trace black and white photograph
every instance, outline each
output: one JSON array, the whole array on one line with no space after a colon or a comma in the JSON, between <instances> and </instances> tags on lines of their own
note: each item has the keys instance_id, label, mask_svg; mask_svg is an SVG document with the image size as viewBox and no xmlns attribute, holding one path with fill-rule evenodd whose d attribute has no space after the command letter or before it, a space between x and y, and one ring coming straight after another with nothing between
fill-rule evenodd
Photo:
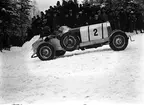
<instances>
[{"instance_id":1,"label":"black and white photograph","mask_svg":"<svg viewBox=\"0 0 144 105\"><path fill-rule=\"evenodd\" d=\"M144 105L144 0L0 0L0 105Z\"/></svg>"}]
</instances>

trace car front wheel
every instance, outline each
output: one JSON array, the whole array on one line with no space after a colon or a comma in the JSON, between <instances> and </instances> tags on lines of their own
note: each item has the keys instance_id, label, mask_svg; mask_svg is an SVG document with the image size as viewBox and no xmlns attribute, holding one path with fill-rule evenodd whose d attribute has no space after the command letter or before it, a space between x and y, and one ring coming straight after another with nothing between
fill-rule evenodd
<instances>
[{"instance_id":1,"label":"car front wheel","mask_svg":"<svg viewBox=\"0 0 144 105\"><path fill-rule=\"evenodd\" d=\"M45 61L45 60L49 60L53 59L55 55L55 51L53 46L51 44L47 43L43 43L40 45L39 46L37 50L37 56L38 56L40 60Z\"/></svg>"}]
</instances>

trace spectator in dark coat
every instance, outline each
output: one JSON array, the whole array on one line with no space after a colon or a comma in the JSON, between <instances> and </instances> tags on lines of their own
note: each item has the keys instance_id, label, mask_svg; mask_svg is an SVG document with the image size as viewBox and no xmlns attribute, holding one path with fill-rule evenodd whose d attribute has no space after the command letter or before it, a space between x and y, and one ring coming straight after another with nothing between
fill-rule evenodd
<instances>
[{"instance_id":1,"label":"spectator in dark coat","mask_svg":"<svg viewBox=\"0 0 144 105\"><path fill-rule=\"evenodd\" d=\"M46 16L45 16L47 20L46 22L46 26L49 26L50 30L50 32L54 31L52 30L53 26L53 17L48 10L47 12L46 10Z\"/></svg>"},{"instance_id":2,"label":"spectator in dark coat","mask_svg":"<svg viewBox=\"0 0 144 105\"><path fill-rule=\"evenodd\" d=\"M119 11L117 10L116 10L113 15L114 15L113 19L114 18L115 29L120 29L120 20L118 19L120 19L119 15Z\"/></svg>"},{"instance_id":3,"label":"spectator in dark coat","mask_svg":"<svg viewBox=\"0 0 144 105\"><path fill-rule=\"evenodd\" d=\"M119 12L120 19L119 17L120 21L120 29L124 31L126 31L127 20L127 16L125 11L123 10L125 9L121 9L120 14Z\"/></svg>"},{"instance_id":4,"label":"spectator in dark coat","mask_svg":"<svg viewBox=\"0 0 144 105\"><path fill-rule=\"evenodd\" d=\"M80 19L80 14L76 14L75 27L80 27L81 26Z\"/></svg>"},{"instance_id":5,"label":"spectator in dark coat","mask_svg":"<svg viewBox=\"0 0 144 105\"><path fill-rule=\"evenodd\" d=\"M0 28L0 50L2 53L3 47L4 36L1 30Z\"/></svg>"},{"instance_id":6,"label":"spectator in dark coat","mask_svg":"<svg viewBox=\"0 0 144 105\"><path fill-rule=\"evenodd\" d=\"M129 15L128 16L129 29L129 32L133 32L136 28L135 25L136 27L136 19L134 11L130 11ZM137 34L137 31L136 32Z\"/></svg>"},{"instance_id":7,"label":"spectator in dark coat","mask_svg":"<svg viewBox=\"0 0 144 105\"><path fill-rule=\"evenodd\" d=\"M74 28L76 19L76 17L73 13L72 10L69 10L68 19L68 25L69 27Z\"/></svg>"},{"instance_id":8,"label":"spectator in dark coat","mask_svg":"<svg viewBox=\"0 0 144 105\"><path fill-rule=\"evenodd\" d=\"M113 11L112 10L108 12L108 19L111 25L113 31L115 28L113 15Z\"/></svg>"},{"instance_id":9,"label":"spectator in dark coat","mask_svg":"<svg viewBox=\"0 0 144 105\"><path fill-rule=\"evenodd\" d=\"M104 8L100 11L100 9L98 15L99 15L103 23L104 22L108 21L108 14L107 16L106 12Z\"/></svg>"},{"instance_id":10,"label":"spectator in dark coat","mask_svg":"<svg viewBox=\"0 0 144 105\"><path fill-rule=\"evenodd\" d=\"M136 20L137 18L136 22L136 26L137 30L139 30L142 34L143 26L143 20L142 13L138 12L136 14Z\"/></svg>"},{"instance_id":11,"label":"spectator in dark coat","mask_svg":"<svg viewBox=\"0 0 144 105\"><path fill-rule=\"evenodd\" d=\"M39 34L41 29L42 23L41 19L39 15L38 14L36 19L32 24L32 29L34 33L35 34Z\"/></svg>"},{"instance_id":12,"label":"spectator in dark coat","mask_svg":"<svg viewBox=\"0 0 144 105\"><path fill-rule=\"evenodd\" d=\"M69 15L67 14L65 14L64 19L64 24L65 26L69 26Z\"/></svg>"},{"instance_id":13,"label":"spectator in dark coat","mask_svg":"<svg viewBox=\"0 0 144 105\"><path fill-rule=\"evenodd\" d=\"M78 27L86 25L85 24L85 19L84 14L81 10L78 15L77 13L78 17L77 15L77 19L76 23Z\"/></svg>"},{"instance_id":14,"label":"spectator in dark coat","mask_svg":"<svg viewBox=\"0 0 144 105\"><path fill-rule=\"evenodd\" d=\"M26 41L30 41L34 36L33 32L30 26L29 28L28 26L27 31L27 36Z\"/></svg>"},{"instance_id":15,"label":"spectator in dark coat","mask_svg":"<svg viewBox=\"0 0 144 105\"><path fill-rule=\"evenodd\" d=\"M89 16L88 23L88 25L92 25L93 23L93 21L92 16Z\"/></svg>"},{"instance_id":16,"label":"spectator in dark coat","mask_svg":"<svg viewBox=\"0 0 144 105\"><path fill-rule=\"evenodd\" d=\"M57 26L62 26L62 24L63 24L61 20L60 13L59 12L55 12L54 14L53 21L53 30L54 32L56 28L57 30Z\"/></svg>"},{"instance_id":17,"label":"spectator in dark coat","mask_svg":"<svg viewBox=\"0 0 144 105\"><path fill-rule=\"evenodd\" d=\"M49 26L44 26L42 29L41 33L40 34L40 38L42 38L46 36L50 35L50 30Z\"/></svg>"}]
</instances>

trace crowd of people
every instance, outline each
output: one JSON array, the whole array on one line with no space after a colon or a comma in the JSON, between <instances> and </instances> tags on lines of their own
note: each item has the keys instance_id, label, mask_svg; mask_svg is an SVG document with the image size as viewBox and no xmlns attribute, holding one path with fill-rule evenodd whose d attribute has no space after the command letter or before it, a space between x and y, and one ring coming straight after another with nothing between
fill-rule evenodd
<instances>
[{"instance_id":1,"label":"crowd of people","mask_svg":"<svg viewBox=\"0 0 144 105\"><path fill-rule=\"evenodd\" d=\"M56 6L50 6L50 8L44 12L41 12L41 13L40 17L38 14L35 18L35 15L32 19L32 29L37 31L39 32L41 28L41 27L48 26L49 26L50 30L50 33L52 33L60 27L60 26L64 26L64 25L69 27L72 28L83 26L90 24L93 24L108 21L108 17L106 13L105 9L100 10L98 6L96 6L84 5L75 3L71 0L67 1L69 2L63 1L63 2L62 6L59 1L57 2Z\"/></svg>"},{"instance_id":2,"label":"crowd of people","mask_svg":"<svg viewBox=\"0 0 144 105\"><path fill-rule=\"evenodd\" d=\"M33 17L32 20L32 29L35 34L39 33L41 31L42 27L48 26L50 31L50 33L52 33L59 28L59 27L64 25L69 27L72 28L79 27L87 25L100 23L108 21L110 22L113 30L118 29L120 29L126 32L132 32L135 30L137 34L138 30L143 33L144 28L143 23L144 25L144 19L142 14L143 13L132 8L125 8L121 7L117 9L111 9L109 6L105 5L96 5L84 4L80 4L76 3L71 0L67 1L63 1L63 2L61 5L59 0L55 6L50 6L50 8L44 12L42 10L40 16L38 15Z\"/></svg>"}]
</instances>

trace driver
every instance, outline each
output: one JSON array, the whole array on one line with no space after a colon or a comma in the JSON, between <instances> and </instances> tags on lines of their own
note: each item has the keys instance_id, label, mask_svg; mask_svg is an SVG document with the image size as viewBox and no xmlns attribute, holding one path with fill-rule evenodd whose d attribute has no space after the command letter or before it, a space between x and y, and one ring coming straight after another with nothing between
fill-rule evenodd
<instances>
[{"instance_id":1,"label":"driver","mask_svg":"<svg viewBox=\"0 0 144 105\"><path fill-rule=\"evenodd\" d=\"M50 27L49 26L45 26L41 29L40 38L44 39L43 38L43 37L48 36L51 34L50 31Z\"/></svg>"}]
</instances>

